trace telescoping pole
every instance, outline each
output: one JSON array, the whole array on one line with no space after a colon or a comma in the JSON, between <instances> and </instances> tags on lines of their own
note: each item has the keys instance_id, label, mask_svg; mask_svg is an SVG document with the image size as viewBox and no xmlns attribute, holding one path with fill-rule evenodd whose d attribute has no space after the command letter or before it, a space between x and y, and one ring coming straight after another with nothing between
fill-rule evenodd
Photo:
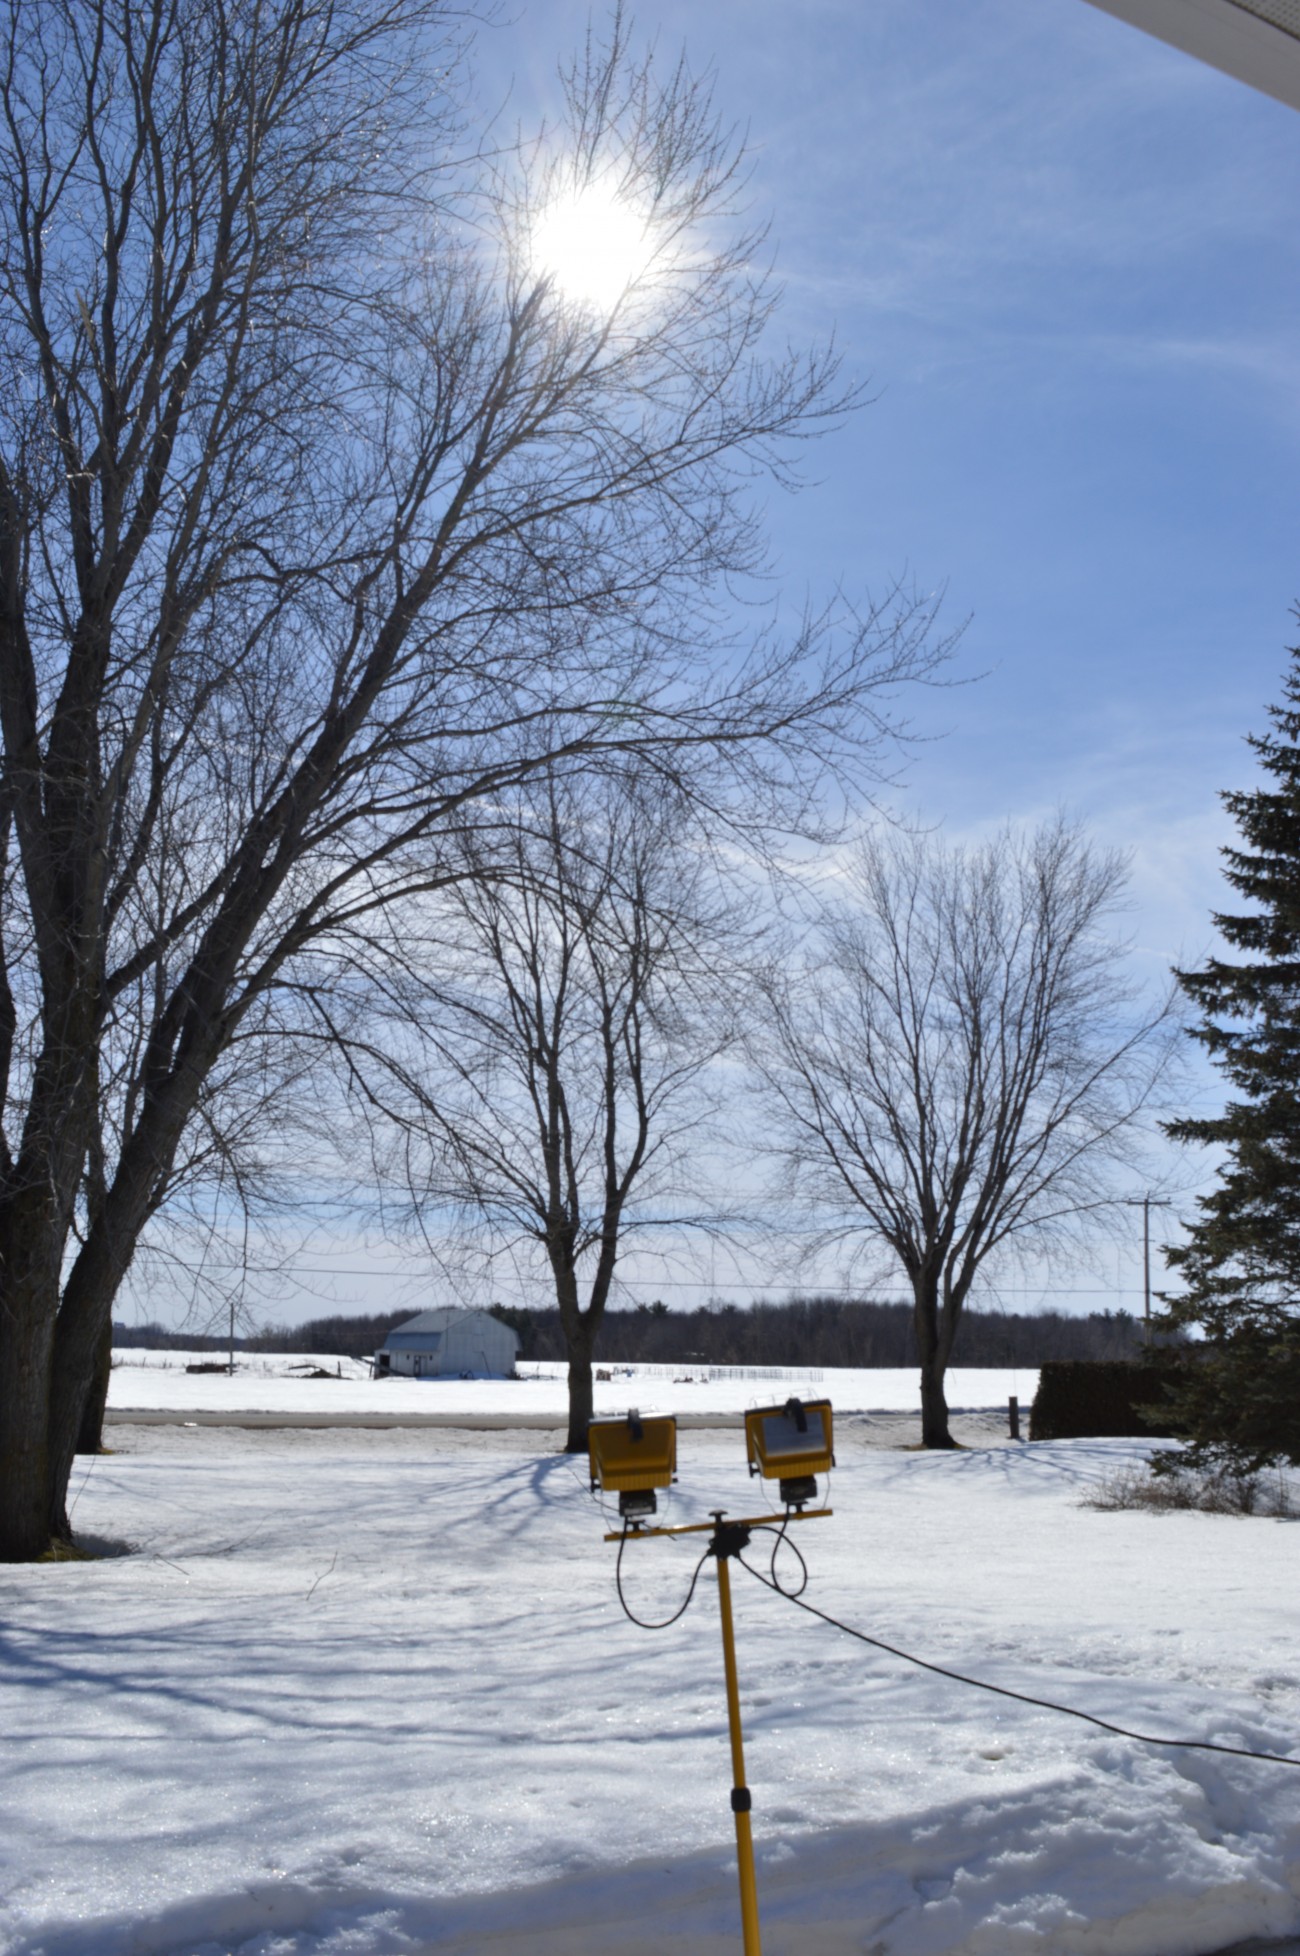
<instances>
[{"instance_id":1,"label":"telescoping pole","mask_svg":"<svg viewBox=\"0 0 1300 1956\"><path fill-rule=\"evenodd\" d=\"M761 1956L761 1946L750 1812L752 1801L746 1784L731 1601L728 1552L736 1552L725 1543L722 1516L718 1513L714 1547L716 1558L733 1776L731 1800L735 1823L744 1956Z\"/></svg>"}]
</instances>

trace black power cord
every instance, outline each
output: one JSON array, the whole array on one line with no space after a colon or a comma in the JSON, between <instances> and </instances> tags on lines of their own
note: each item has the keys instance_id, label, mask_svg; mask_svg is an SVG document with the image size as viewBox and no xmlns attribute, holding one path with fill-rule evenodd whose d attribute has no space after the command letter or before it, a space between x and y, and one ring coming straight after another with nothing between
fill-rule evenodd
<instances>
[{"instance_id":1,"label":"black power cord","mask_svg":"<svg viewBox=\"0 0 1300 1956\"><path fill-rule=\"evenodd\" d=\"M690 1606L704 1564L714 1552L714 1544L711 1539L697 1562L683 1603L672 1615L660 1622L647 1621L636 1616L627 1603L621 1581L621 1566L625 1544L630 1534L635 1532L625 1523L619 1542L616 1564L616 1588L621 1607L631 1622L642 1629L655 1631L666 1629L678 1621Z\"/></svg>"},{"instance_id":2,"label":"black power cord","mask_svg":"<svg viewBox=\"0 0 1300 1956\"><path fill-rule=\"evenodd\" d=\"M775 1576L775 1559L786 1529L784 1523L773 1550L772 1574L767 1577L739 1554L736 1558L747 1572L764 1586L801 1609L856 1640L931 1673L1024 1704L1079 1719L1109 1733L1147 1745L1200 1750L1300 1768L1300 1758L1276 1754L1209 1741L1163 1737L1140 1733L1074 1708L963 1674L919 1657L859 1630L802 1600L807 1571L798 1591L786 1590Z\"/></svg>"},{"instance_id":3,"label":"black power cord","mask_svg":"<svg viewBox=\"0 0 1300 1956\"><path fill-rule=\"evenodd\" d=\"M1075 1718L1103 1731L1146 1745L1203 1751L1300 1768L1300 1758L1208 1741L1144 1734L1073 1707L976 1678L922 1658L857 1629L802 1599L808 1580L807 1562L787 1531L791 1515L788 1509L778 1528L756 1523L755 1529L721 1522L693 1569L687 1593L680 1607L663 1621L653 1622L637 1617L626 1602L621 1580L622 1553L629 1534L635 1532L626 1524L620 1537L616 1567L616 1586L620 1604L630 1621L644 1630L668 1629L684 1615L693 1600L701 1571L710 1556L721 1555L737 1561L759 1584L849 1637L932 1674L1036 1708ZM768 1576L745 1560L743 1550L754 1532L774 1534ZM784 1545L795 1554L801 1573L798 1589L786 1589L777 1575L777 1558Z\"/></svg>"},{"instance_id":4,"label":"black power cord","mask_svg":"<svg viewBox=\"0 0 1300 1956\"><path fill-rule=\"evenodd\" d=\"M806 1561L794 1540L788 1536L788 1528L791 1517L791 1510L787 1508L779 1529L776 1530L769 1566L770 1586L792 1600L797 1600L808 1587L809 1574ZM779 1552L783 1546L788 1547L795 1557L800 1567L801 1575L797 1589L788 1589L781 1583L777 1573L777 1563Z\"/></svg>"}]
</instances>

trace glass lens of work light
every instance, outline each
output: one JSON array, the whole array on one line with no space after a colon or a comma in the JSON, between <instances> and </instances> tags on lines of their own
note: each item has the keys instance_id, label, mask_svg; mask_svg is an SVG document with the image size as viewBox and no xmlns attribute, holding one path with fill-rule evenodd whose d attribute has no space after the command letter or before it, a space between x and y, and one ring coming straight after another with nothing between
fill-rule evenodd
<instances>
[{"instance_id":1,"label":"glass lens of work light","mask_svg":"<svg viewBox=\"0 0 1300 1956\"><path fill-rule=\"evenodd\" d=\"M769 1478L816 1474L830 1469L833 1464L832 1439L832 1412L829 1400L802 1402L793 1398L782 1405L756 1408L745 1414L747 1452L751 1469Z\"/></svg>"},{"instance_id":2,"label":"glass lens of work light","mask_svg":"<svg viewBox=\"0 0 1300 1956\"><path fill-rule=\"evenodd\" d=\"M763 1440L763 1451L767 1459L774 1461L782 1457L806 1455L820 1446L822 1437L820 1418L813 1422L805 1419L802 1431L794 1417L783 1412L765 1417L762 1422Z\"/></svg>"}]
</instances>

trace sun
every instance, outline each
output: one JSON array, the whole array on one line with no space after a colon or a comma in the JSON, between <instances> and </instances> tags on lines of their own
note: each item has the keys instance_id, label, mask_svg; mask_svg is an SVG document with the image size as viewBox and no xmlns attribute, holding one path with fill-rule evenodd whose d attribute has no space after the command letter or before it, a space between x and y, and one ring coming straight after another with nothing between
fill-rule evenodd
<instances>
[{"instance_id":1,"label":"sun","mask_svg":"<svg viewBox=\"0 0 1300 1956\"><path fill-rule=\"evenodd\" d=\"M655 249L646 217L616 192L593 184L558 198L541 213L531 236L530 263L535 273L551 280L564 297L600 313L611 312L648 269Z\"/></svg>"}]
</instances>

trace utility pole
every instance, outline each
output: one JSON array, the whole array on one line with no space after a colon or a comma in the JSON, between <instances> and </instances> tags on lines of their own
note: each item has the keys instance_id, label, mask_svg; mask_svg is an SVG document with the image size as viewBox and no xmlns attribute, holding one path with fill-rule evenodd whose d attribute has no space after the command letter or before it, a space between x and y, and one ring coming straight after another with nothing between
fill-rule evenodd
<instances>
[{"instance_id":1,"label":"utility pole","mask_svg":"<svg viewBox=\"0 0 1300 1956\"><path fill-rule=\"evenodd\" d=\"M1124 1206L1140 1206L1143 1212L1144 1328L1144 1344L1149 1348L1151 1339L1150 1227L1150 1211L1152 1207L1172 1207L1171 1199L1155 1197L1148 1191L1144 1196L1124 1199Z\"/></svg>"}]
</instances>

